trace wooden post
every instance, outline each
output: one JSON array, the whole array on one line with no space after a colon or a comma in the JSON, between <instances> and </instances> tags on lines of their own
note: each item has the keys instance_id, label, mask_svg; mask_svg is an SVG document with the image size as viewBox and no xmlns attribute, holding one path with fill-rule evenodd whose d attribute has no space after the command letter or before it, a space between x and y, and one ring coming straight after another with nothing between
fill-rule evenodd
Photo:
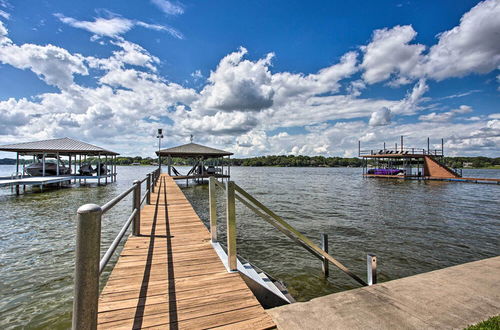
<instances>
[{"instance_id":1,"label":"wooden post","mask_svg":"<svg viewBox=\"0 0 500 330\"><path fill-rule=\"evenodd\" d=\"M237 271L237 258L236 235L236 225L235 202L235 190L233 181L226 181L226 208L227 230L227 245L228 263L228 267L230 271Z\"/></svg>"},{"instance_id":2,"label":"wooden post","mask_svg":"<svg viewBox=\"0 0 500 330\"><path fill-rule=\"evenodd\" d=\"M215 182L216 178L212 176L210 177L209 178L209 196L210 218L210 224L211 240L213 243L217 242L217 213L216 190L216 184Z\"/></svg>"},{"instance_id":3,"label":"wooden post","mask_svg":"<svg viewBox=\"0 0 500 330\"><path fill-rule=\"evenodd\" d=\"M172 163L172 159L170 155L169 154L167 159L168 165L168 175L171 176L171 169Z\"/></svg>"},{"instance_id":4,"label":"wooden post","mask_svg":"<svg viewBox=\"0 0 500 330\"><path fill-rule=\"evenodd\" d=\"M326 233L322 233L321 238L321 249L327 253L328 253L328 236ZM328 277L329 275L329 266L328 261L325 257L321 257L323 258L322 265L322 270L325 277Z\"/></svg>"},{"instance_id":5,"label":"wooden post","mask_svg":"<svg viewBox=\"0 0 500 330\"><path fill-rule=\"evenodd\" d=\"M56 175L59 176L60 172L60 164L59 153L56 153L57 162L56 171Z\"/></svg>"},{"instance_id":6,"label":"wooden post","mask_svg":"<svg viewBox=\"0 0 500 330\"><path fill-rule=\"evenodd\" d=\"M102 210L100 206L93 204L87 204L80 207L77 212L77 225L75 265L74 294L72 324L72 329L97 329L97 320L99 288L99 271L101 224Z\"/></svg>"}]
</instances>

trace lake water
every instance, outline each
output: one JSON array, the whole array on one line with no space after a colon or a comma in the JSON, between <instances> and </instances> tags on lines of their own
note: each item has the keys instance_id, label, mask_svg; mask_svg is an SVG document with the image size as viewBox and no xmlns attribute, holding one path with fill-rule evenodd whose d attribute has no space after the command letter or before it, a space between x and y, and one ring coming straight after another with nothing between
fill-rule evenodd
<instances>
[{"instance_id":1,"label":"lake water","mask_svg":"<svg viewBox=\"0 0 500 330\"><path fill-rule=\"evenodd\" d=\"M366 253L375 253L378 257L379 281L385 281L498 255L500 251L500 185L372 179L362 178L360 168L258 168L236 167L231 169L232 179L300 231L318 243L321 233L329 234L330 253L362 278L366 278ZM154 167L118 167L118 182L107 186L71 188L14 196L8 188L0 188L0 210L2 224L0 230L0 328L41 328L62 329L70 327L71 320L76 208L83 204L93 202L101 205L130 186L131 182L152 171ZM328 280L323 278L319 261L243 206L237 203L238 253L275 277L285 282L293 296L300 301L327 294L357 287L358 284L332 266ZM127 198L107 214L103 222L103 250L108 247L130 212L132 202ZM208 186L202 185L190 186L182 189L204 222L208 225ZM500 170L464 170L464 176L500 178ZM220 241L224 240L224 212L223 193L219 190ZM12 174L13 166L0 166L0 176Z\"/></svg>"}]
</instances>

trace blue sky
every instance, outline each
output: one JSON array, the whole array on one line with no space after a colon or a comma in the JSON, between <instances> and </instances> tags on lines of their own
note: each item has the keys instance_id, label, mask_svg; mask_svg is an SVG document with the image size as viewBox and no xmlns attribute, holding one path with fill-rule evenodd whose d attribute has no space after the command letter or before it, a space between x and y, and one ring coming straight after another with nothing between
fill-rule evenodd
<instances>
[{"instance_id":1,"label":"blue sky","mask_svg":"<svg viewBox=\"0 0 500 330\"><path fill-rule=\"evenodd\" d=\"M154 131L161 126L168 133L163 145L172 146L188 142L191 133L197 142L233 151L240 157L270 154L298 154L352 157L356 153L358 139L367 147L379 147L384 141L392 145L403 134L408 145L422 146L429 135L437 145L445 137L447 154L499 156L500 137L499 83L500 77L500 1L360 1L356 2L332 1L214 1L178 2L162 0L140 1L53 1L25 2L0 0L0 144L68 136L110 148L126 155L152 156L155 149Z\"/></svg>"}]
</instances>

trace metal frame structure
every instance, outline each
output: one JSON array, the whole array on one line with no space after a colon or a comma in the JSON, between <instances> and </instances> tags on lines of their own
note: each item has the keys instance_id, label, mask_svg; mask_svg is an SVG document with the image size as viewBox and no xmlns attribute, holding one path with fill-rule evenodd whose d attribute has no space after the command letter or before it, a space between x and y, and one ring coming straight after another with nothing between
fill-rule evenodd
<instances>
[{"instance_id":1,"label":"metal frame structure","mask_svg":"<svg viewBox=\"0 0 500 330\"><path fill-rule=\"evenodd\" d=\"M110 182L115 182L117 174L116 169L116 158L119 154L87 143L67 138L22 143L0 146L0 150L12 152L16 152L16 171L10 177L0 178L0 185L9 185L16 188L16 194L19 194L19 188L21 184L25 190L25 185L39 185L42 190L44 184L51 184L55 182L60 185L64 183L73 181L75 184L78 179L80 185L83 179L85 184L94 178L100 186L102 179L106 185L109 177ZM42 174L39 181L31 180L36 177L26 175L26 159L23 159L23 171L20 173L20 156L32 156L32 163L36 163L36 159L41 159L42 167ZM96 176L85 176L77 174L77 163L82 168L82 156L84 156L83 162L87 163L87 156L92 156L97 157L98 166ZM60 180L46 180L42 178L49 177L46 172L46 159L50 157L56 157L56 175L50 175L51 178L60 178ZM60 157L67 157L67 163L70 174L65 174L61 173L61 167L66 168L65 162ZM101 173L101 165L104 165L106 173ZM101 157L104 157L104 163L101 162Z\"/></svg>"}]
</instances>

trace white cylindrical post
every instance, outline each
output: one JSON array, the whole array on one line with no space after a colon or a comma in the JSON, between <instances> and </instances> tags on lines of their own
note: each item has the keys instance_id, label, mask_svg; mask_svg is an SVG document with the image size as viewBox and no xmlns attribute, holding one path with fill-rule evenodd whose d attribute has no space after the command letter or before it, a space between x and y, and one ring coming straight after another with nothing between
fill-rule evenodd
<instances>
[{"instance_id":1,"label":"white cylindrical post","mask_svg":"<svg viewBox=\"0 0 500 330\"><path fill-rule=\"evenodd\" d=\"M368 254L367 257L367 283L368 285L372 285L377 283L377 259L376 255L372 254Z\"/></svg>"}]
</instances>

